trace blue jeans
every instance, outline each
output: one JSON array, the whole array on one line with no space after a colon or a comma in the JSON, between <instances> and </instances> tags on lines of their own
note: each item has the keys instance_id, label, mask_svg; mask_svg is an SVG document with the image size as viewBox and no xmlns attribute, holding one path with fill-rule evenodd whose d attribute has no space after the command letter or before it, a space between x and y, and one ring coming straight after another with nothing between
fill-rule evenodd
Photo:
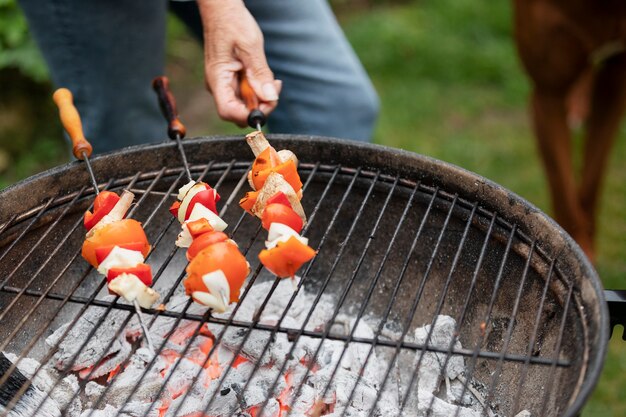
<instances>
[{"instance_id":1,"label":"blue jeans","mask_svg":"<svg viewBox=\"0 0 626 417\"><path fill-rule=\"evenodd\" d=\"M89 0L19 0L33 34L44 55L55 85L68 87L75 95L75 103L81 114L86 137L92 142L96 153L128 146L166 140L166 128L151 87L151 78L164 73L164 55L167 2L163 0L139 1ZM250 0L245 3L261 28L265 38L265 51L271 68L283 84L279 105L268 119L268 127L271 132L330 136L361 140L370 140L378 111L378 98L370 81L342 32L325 0ZM195 33L199 35L197 8L194 2L172 2L173 10L179 14Z\"/></svg>"}]
</instances>

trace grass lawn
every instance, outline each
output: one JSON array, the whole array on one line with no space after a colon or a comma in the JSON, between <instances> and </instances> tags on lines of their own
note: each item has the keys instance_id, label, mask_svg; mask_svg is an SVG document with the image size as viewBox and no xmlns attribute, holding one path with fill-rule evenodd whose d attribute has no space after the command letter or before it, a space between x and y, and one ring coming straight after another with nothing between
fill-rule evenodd
<instances>
[{"instance_id":1,"label":"grass lawn","mask_svg":"<svg viewBox=\"0 0 626 417\"><path fill-rule=\"evenodd\" d=\"M505 186L549 213L550 209L544 176L536 153L526 110L526 102L529 86L521 70L511 40L511 7L508 1L478 0L419 0L395 4L378 1L374 9L356 9L340 8L340 21L373 80L381 98L382 112L375 135L375 142L428 155L469 169ZM610 162L600 215L597 268L606 288L626 288L626 163L626 132L623 128ZM179 26L173 25L170 40L168 72L183 115L190 115L188 125L191 135L231 133L238 131L201 111L192 116L196 100L209 101L202 89L201 50L182 33ZM626 416L626 345L616 335L611 342L609 355L602 378L582 416ZM29 153L13 158L4 174L0 173L0 188L43 169L65 161L64 153L58 151L58 125L41 135L48 140L38 140ZM177 84L177 80L187 80L188 86ZM0 125L7 115L0 111Z\"/></svg>"}]
</instances>

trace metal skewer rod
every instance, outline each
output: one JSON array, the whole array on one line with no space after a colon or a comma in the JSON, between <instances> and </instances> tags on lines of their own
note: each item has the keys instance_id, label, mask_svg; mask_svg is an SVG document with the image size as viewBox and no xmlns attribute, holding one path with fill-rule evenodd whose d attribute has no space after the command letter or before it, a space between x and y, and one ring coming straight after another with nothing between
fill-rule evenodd
<instances>
[{"instance_id":1,"label":"metal skewer rod","mask_svg":"<svg viewBox=\"0 0 626 417\"><path fill-rule=\"evenodd\" d=\"M96 195L100 192L94 173L89 160L93 150L91 145L86 139L83 132L80 116L74 105L72 92L65 88L59 88L53 95L53 99L59 109L60 119L72 142L72 147L73 155L79 160L84 161ZM146 325L143 318L142 310L136 299L133 302L141 328L142 328L144 339L150 350L154 352L153 344Z\"/></svg>"},{"instance_id":2,"label":"metal skewer rod","mask_svg":"<svg viewBox=\"0 0 626 417\"><path fill-rule=\"evenodd\" d=\"M168 137L176 142L183 164L188 181L193 181L184 149L182 144L182 140L186 134L186 128L178 118L178 114L175 99L169 88L169 79L165 76L158 76L152 80L152 86L157 95L160 108L168 124Z\"/></svg>"},{"instance_id":3,"label":"metal skewer rod","mask_svg":"<svg viewBox=\"0 0 626 417\"><path fill-rule=\"evenodd\" d=\"M141 307L136 297L133 302L140 326L142 330L144 336L144 340L145 340L149 350L153 355L156 351L149 335L149 331L145 321Z\"/></svg>"},{"instance_id":4,"label":"metal skewer rod","mask_svg":"<svg viewBox=\"0 0 626 417\"><path fill-rule=\"evenodd\" d=\"M96 195L100 193L98 185L92 168L89 159L89 155L83 150L81 153L82 158L78 158L81 159L85 162L90 178L93 187Z\"/></svg>"},{"instance_id":5,"label":"metal skewer rod","mask_svg":"<svg viewBox=\"0 0 626 417\"><path fill-rule=\"evenodd\" d=\"M182 139L180 135L176 133L176 137L175 139L177 143L177 145L183 164L186 175L188 181L192 181L193 180L191 174L185 152L182 143Z\"/></svg>"}]
</instances>

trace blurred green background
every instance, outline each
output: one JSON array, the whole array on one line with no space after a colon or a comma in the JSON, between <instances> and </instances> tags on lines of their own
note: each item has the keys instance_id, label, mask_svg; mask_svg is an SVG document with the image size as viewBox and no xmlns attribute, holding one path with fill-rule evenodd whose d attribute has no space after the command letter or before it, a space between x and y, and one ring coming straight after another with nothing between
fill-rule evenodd
<instances>
[{"instance_id":1,"label":"blurred green background","mask_svg":"<svg viewBox=\"0 0 626 417\"><path fill-rule=\"evenodd\" d=\"M520 67L511 38L511 5L509 1L477 0L334 0L333 5L344 29L370 75L381 97L382 111L375 136L375 143L402 148L453 163L480 174L514 191L549 213L550 209L544 176L537 156L527 113L528 83ZM54 106L50 98L52 90L45 66L28 33L25 21L13 0L0 0L0 189L29 176L69 160ZM167 73L179 103L179 110L191 136L244 132L217 119L209 95L204 89L201 48L175 19L169 20ZM606 288L626 288L626 163L626 133L623 127L610 161L600 214L597 268ZM626 345L620 340L621 330L611 340L609 355L601 380L583 416L626 416Z\"/></svg>"}]
</instances>

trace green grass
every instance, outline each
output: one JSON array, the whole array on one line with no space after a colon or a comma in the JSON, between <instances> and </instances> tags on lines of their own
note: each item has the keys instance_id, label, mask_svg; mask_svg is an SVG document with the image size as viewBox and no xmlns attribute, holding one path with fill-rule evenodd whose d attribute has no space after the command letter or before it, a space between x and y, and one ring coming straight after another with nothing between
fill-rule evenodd
<instances>
[{"instance_id":1,"label":"green grass","mask_svg":"<svg viewBox=\"0 0 626 417\"><path fill-rule=\"evenodd\" d=\"M382 111L375 137L377 143L398 147L444 160L478 173L507 187L549 213L550 209L545 179L538 159L526 109L526 101L529 85L520 67L511 39L511 10L509 2L482 0L424 0L395 7L378 8L372 11L341 15L344 29L372 78L381 97ZM610 163L600 216L597 268L606 287L626 288L626 165L622 164L626 156L626 132L622 130ZM611 342L604 373L596 390L584 411L583 416L615 417L626 415L626 346L616 335Z\"/></svg>"}]
</instances>

